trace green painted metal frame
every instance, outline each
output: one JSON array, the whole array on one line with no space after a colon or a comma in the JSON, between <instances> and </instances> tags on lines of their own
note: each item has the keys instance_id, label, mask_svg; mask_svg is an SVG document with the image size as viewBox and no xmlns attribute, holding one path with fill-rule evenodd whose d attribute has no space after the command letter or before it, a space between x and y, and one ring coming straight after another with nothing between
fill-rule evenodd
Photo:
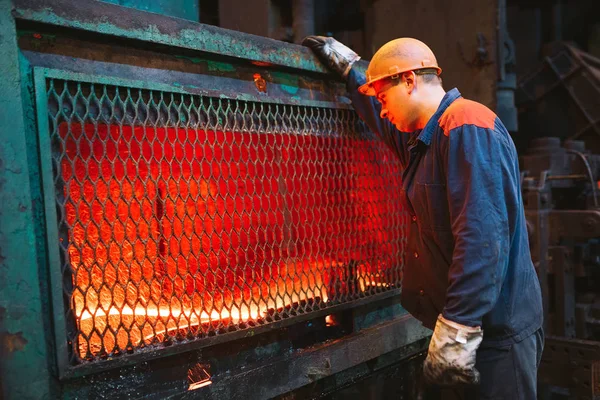
<instances>
[{"instance_id":1,"label":"green painted metal frame","mask_svg":"<svg viewBox=\"0 0 600 400\"><path fill-rule=\"evenodd\" d=\"M0 81L0 205L0 301L0 398L8 400L57 398L58 386L54 377L53 352L50 338L51 328L46 317L51 306L45 296L46 270L44 249L40 242L43 228L40 216L40 196L35 125L30 66L18 50L16 28L10 1L1 0L0 5L0 68L2 74Z\"/></svg>"},{"instance_id":2,"label":"green painted metal frame","mask_svg":"<svg viewBox=\"0 0 600 400\"><path fill-rule=\"evenodd\" d=\"M85 31L154 43L243 59L265 65L272 65L300 69L320 73L330 73L307 48L263 37L238 32L175 18L153 14L129 8L124 19L123 7L96 1L90 2L71 0L16 0L14 15L17 20L42 23L63 28L71 28Z\"/></svg>"},{"instance_id":3,"label":"green painted metal frame","mask_svg":"<svg viewBox=\"0 0 600 400\"><path fill-rule=\"evenodd\" d=\"M44 76L48 78L54 78L88 83L92 83L116 86L121 86L130 88L170 92L182 94L200 95L210 97L215 97L210 92L200 89L193 92L187 90L176 83L172 84L123 78L116 76L111 76L96 74L91 74L41 67L34 67L35 75ZM240 92L233 94L220 94L218 98L243 101L290 105L295 106L305 106L326 108L347 109L353 109L350 103L309 100L291 96L287 99L266 94L260 94L255 95L245 92Z\"/></svg>"},{"instance_id":4,"label":"green painted metal frame","mask_svg":"<svg viewBox=\"0 0 600 400\"><path fill-rule=\"evenodd\" d=\"M177 86L154 82L132 80L106 76L84 74L63 70L35 67L33 69L38 127L38 138L45 211L46 235L48 258L48 266L50 274L50 294L53 306L52 315L54 326L56 356L59 378L64 379L85 375L89 373L133 364L142 360L167 356L232 340L293 324L367 303L399 295L401 289L394 289L362 299L328 307L328 308L257 327L201 339L188 343L162 348L154 348L131 355L124 355L117 358L74 366L69 363L68 346L66 342L67 334L63 296L63 278L60 270L59 237L55 204L56 195L52 168L51 147L49 132L46 83L48 78L76 81L80 82L121 86L130 88L189 93ZM328 102L316 102L323 106L333 106ZM316 106L315 102L305 101L305 105ZM337 108L346 108L346 104L339 104ZM236 97L222 96L222 98L240 99ZM262 99L266 103L272 99ZM271 100L281 102L280 98Z\"/></svg>"},{"instance_id":5,"label":"green painted metal frame","mask_svg":"<svg viewBox=\"0 0 600 400\"><path fill-rule=\"evenodd\" d=\"M324 310L269 324L250 331L242 331L208 338L190 343L157 350L153 349L117 359L75 366L69 364L64 302L62 296L62 277L59 269L51 267L61 264L57 244L59 235L56 222L55 195L48 133L46 79L55 78L179 93L190 93L177 85L127 79L111 76L92 75L62 70L34 67L35 94L37 111L39 149L46 221L46 245L50 277L49 295L52 299L55 348L59 379L65 379L131 364L142 360L175 354L254 334L262 330L275 329L305 320L399 294L399 290L394 290L369 298L334 306ZM69 1L26 1L16 0L13 14L17 20L80 29L102 34L146 41L200 51L205 54L219 54L256 62L259 66L274 65L320 73L328 72L308 50L299 46L179 20L175 36L161 35L151 29L125 29L109 23L111 16L122 12L122 7L95 2L85 15L87 19L99 18L96 22L84 24L72 15L60 14L60 9L73 11L68 6ZM286 99L262 94L239 93L235 96L220 96L229 99L332 108L351 108L349 104L293 98ZM130 15L139 20L151 19L154 15L136 10L126 10ZM157 15L156 26L172 18Z\"/></svg>"},{"instance_id":6,"label":"green painted metal frame","mask_svg":"<svg viewBox=\"0 0 600 400\"><path fill-rule=\"evenodd\" d=\"M51 148L48 119L47 94L46 86L47 70L34 68L34 81L38 130L39 152L44 201L48 266L50 278L50 294L52 302L52 317L54 324L54 333L57 365L60 374L68 365L68 350L66 340L67 336L64 303L62 293L62 280L60 268L54 268L60 265L59 244L59 236L57 223L56 202L56 196L52 171Z\"/></svg>"}]
</instances>

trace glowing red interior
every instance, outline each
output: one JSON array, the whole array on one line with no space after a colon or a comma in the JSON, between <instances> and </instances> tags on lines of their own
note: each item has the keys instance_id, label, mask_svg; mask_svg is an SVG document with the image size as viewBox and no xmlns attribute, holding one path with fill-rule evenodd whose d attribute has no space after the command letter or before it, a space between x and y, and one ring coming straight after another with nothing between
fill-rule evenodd
<instances>
[{"instance_id":1,"label":"glowing red interior","mask_svg":"<svg viewBox=\"0 0 600 400\"><path fill-rule=\"evenodd\" d=\"M247 133L92 124L62 123L58 129L64 152L60 160L65 199L64 219L69 232L68 256L73 272L72 308L79 333L79 344L74 345L82 358L129 349L154 341L158 335L196 334L264 317L269 309L275 310L308 299L319 299L312 307L323 307L327 301L344 301L400 283L399 268L405 214L399 208L399 167L391 152L377 141L343 137L285 134ZM348 285L344 277L349 262L356 262L357 285Z\"/></svg>"}]
</instances>

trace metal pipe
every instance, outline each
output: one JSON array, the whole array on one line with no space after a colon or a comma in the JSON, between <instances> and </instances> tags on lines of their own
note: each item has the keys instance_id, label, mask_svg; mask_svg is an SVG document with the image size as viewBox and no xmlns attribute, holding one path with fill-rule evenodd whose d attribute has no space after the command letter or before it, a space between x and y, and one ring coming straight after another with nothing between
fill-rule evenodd
<instances>
[{"instance_id":1,"label":"metal pipe","mask_svg":"<svg viewBox=\"0 0 600 400\"><path fill-rule=\"evenodd\" d=\"M300 43L303 38L309 35L313 35L315 33L314 22L314 0L292 0L294 43Z\"/></svg>"},{"instance_id":2,"label":"metal pipe","mask_svg":"<svg viewBox=\"0 0 600 400\"><path fill-rule=\"evenodd\" d=\"M583 162L587 172L590 182L592 190L593 199L595 208L598 208L598 204L596 192L596 183L594 180L593 174L591 170L591 168L584 154L578 151L573 150L569 149L566 149L567 154L568 153L577 155L582 161Z\"/></svg>"},{"instance_id":3,"label":"metal pipe","mask_svg":"<svg viewBox=\"0 0 600 400\"><path fill-rule=\"evenodd\" d=\"M558 0L552 7L551 13L552 13L551 17L552 37L554 41L562 41L562 5L560 0Z\"/></svg>"}]
</instances>

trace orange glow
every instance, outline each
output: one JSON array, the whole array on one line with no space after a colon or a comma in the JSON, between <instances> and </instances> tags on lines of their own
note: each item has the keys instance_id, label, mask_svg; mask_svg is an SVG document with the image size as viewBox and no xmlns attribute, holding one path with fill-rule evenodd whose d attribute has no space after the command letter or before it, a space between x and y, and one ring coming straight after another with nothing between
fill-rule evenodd
<instances>
[{"instance_id":1,"label":"orange glow","mask_svg":"<svg viewBox=\"0 0 600 400\"><path fill-rule=\"evenodd\" d=\"M69 235L67 250L73 278L71 306L78 327L78 343L72 343L81 359L127 351L178 336L194 337L263 318L299 302L318 310L333 296L353 295L400 281L397 270L391 268L399 257L398 231L403 224L388 217L397 211L398 182L396 165L376 163L365 141L306 135L260 134L183 129L63 123L57 128L65 151L60 160L64 189L64 223ZM350 275L357 277L357 282L350 282Z\"/></svg>"},{"instance_id":2,"label":"orange glow","mask_svg":"<svg viewBox=\"0 0 600 400\"><path fill-rule=\"evenodd\" d=\"M192 384L189 385L188 390L189 391L196 390L209 385L212 384L212 381L208 380L206 381L200 382Z\"/></svg>"},{"instance_id":3,"label":"orange glow","mask_svg":"<svg viewBox=\"0 0 600 400\"><path fill-rule=\"evenodd\" d=\"M197 364L188 370L188 380L189 384L188 391L193 391L212 384L211 377L210 373L207 370L203 364Z\"/></svg>"},{"instance_id":4,"label":"orange glow","mask_svg":"<svg viewBox=\"0 0 600 400\"><path fill-rule=\"evenodd\" d=\"M326 315L325 320L327 326L333 326L337 325L337 323L334 318L333 315Z\"/></svg>"},{"instance_id":5,"label":"orange glow","mask_svg":"<svg viewBox=\"0 0 600 400\"><path fill-rule=\"evenodd\" d=\"M256 88L261 92L266 92L266 82L264 78L258 73L254 73L256 74L253 74L253 78Z\"/></svg>"}]
</instances>

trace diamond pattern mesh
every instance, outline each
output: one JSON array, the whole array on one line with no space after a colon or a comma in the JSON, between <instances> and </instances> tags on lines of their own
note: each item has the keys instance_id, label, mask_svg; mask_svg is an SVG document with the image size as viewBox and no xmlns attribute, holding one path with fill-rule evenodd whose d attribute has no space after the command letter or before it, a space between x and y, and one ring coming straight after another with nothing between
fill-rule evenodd
<instances>
[{"instance_id":1,"label":"diamond pattern mesh","mask_svg":"<svg viewBox=\"0 0 600 400\"><path fill-rule=\"evenodd\" d=\"M351 110L258 103L53 79L46 80L61 263L72 364L135 352L148 345L180 343L266 324L400 287L406 215L399 206L400 185L399 164L390 150L374 137Z\"/></svg>"}]
</instances>

